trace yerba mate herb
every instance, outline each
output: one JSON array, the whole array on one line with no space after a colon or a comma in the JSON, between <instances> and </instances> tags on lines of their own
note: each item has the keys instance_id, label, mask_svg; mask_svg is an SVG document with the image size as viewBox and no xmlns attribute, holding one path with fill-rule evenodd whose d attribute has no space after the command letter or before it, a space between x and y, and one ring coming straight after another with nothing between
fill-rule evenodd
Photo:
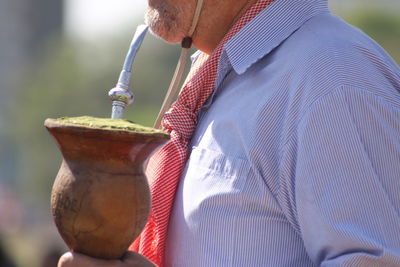
<instances>
[{"instance_id":1,"label":"yerba mate herb","mask_svg":"<svg viewBox=\"0 0 400 267\"><path fill-rule=\"evenodd\" d=\"M62 117L55 120L59 122L65 124L71 124L77 126L82 126L97 129L123 130L131 131L138 133L159 133L163 134L165 132L153 128L140 125L128 120L122 119L100 118L88 116L81 116L79 117Z\"/></svg>"}]
</instances>

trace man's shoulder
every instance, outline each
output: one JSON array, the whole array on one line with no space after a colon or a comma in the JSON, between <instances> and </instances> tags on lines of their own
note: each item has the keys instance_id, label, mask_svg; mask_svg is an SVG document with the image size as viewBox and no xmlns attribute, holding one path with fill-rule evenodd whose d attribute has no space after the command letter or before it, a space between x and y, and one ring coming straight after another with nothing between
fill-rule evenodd
<instances>
[{"instance_id":1,"label":"man's shoulder","mask_svg":"<svg viewBox=\"0 0 400 267\"><path fill-rule=\"evenodd\" d=\"M282 44L282 48L290 48L293 52L308 58L308 60L315 59L319 61L325 62L329 60L331 64L340 63L344 57L349 58L361 58L366 56L365 51L366 51L385 61L389 64L397 67L393 60L379 44L359 29L349 24L337 16L330 13L325 13L313 17L306 22L284 42Z\"/></svg>"},{"instance_id":2,"label":"man's shoulder","mask_svg":"<svg viewBox=\"0 0 400 267\"><path fill-rule=\"evenodd\" d=\"M383 48L372 39L360 30L347 23L338 17L329 13L314 16L304 24L279 46L274 57L278 61L283 60L287 61L286 68L290 73L288 76L295 80L298 80L307 85L314 90L319 87L335 89L334 88L346 85L360 87L392 87L393 84L388 83L388 76L393 80L400 81L400 69L391 57L387 54Z\"/></svg>"},{"instance_id":3,"label":"man's shoulder","mask_svg":"<svg viewBox=\"0 0 400 267\"><path fill-rule=\"evenodd\" d=\"M343 20L339 17L331 13L324 13L312 17L301 26L288 38L286 42L296 41L298 48L303 48L306 46L310 48L308 51L316 53L311 49L325 51L328 49L333 49L342 50L353 49L360 46L367 47L375 51L384 50L375 41L359 29ZM297 42L299 40L303 41L300 43Z\"/></svg>"},{"instance_id":4,"label":"man's shoulder","mask_svg":"<svg viewBox=\"0 0 400 267\"><path fill-rule=\"evenodd\" d=\"M273 51L258 62L247 76L237 76L243 78L249 77L246 81L253 82L254 79L258 86L263 88L268 97L273 90L280 99L274 102L285 106L285 120L288 124L286 129L293 129L301 116L311 110L315 103L323 103L328 96L336 95L335 92L340 92L347 97L354 95L358 96L362 95L369 99L376 98L376 100L393 99L396 103L400 103L400 70L396 64L376 42L359 30L333 15L329 14L321 14L310 19L286 39ZM255 86L247 86L251 88Z\"/></svg>"},{"instance_id":5,"label":"man's shoulder","mask_svg":"<svg viewBox=\"0 0 400 267\"><path fill-rule=\"evenodd\" d=\"M324 13L310 18L282 43L279 49L290 49L292 54L302 55L305 57L311 57L325 56L329 55L329 58L333 59L344 56L346 56L340 53L351 53L353 57L361 56L360 51L367 50L388 61L394 61L387 54L382 47L371 38L359 29L349 24L337 16L330 13Z\"/></svg>"}]
</instances>

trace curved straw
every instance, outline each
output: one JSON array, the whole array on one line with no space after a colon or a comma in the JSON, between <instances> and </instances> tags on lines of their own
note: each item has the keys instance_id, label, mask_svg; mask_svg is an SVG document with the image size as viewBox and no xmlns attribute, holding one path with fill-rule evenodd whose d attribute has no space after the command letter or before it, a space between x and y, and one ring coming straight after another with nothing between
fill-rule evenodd
<instances>
[{"instance_id":1,"label":"curved straw","mask_svg":"<svg viewBox=\"0 0 400 267\"><path fill-rule=\"evenodd\" d=\"M133 38L128 52L124 62L123 69L123 70L131 72L132 70L134 60L139 49L147 32L149 26L145 25L139 25L137 28Z\"/></svg>"},{"instance_id":2,"label":"curved straw","mask_svg":"<svg viewBox=\"0 0 400 267\"><path fill-rule=\"evenodd\" d=\"M182 43L182 48L179 60L173 77L168 90L165 98L154 125L154 128L160 128L162 118L167 110L169 109L172 103L181 82L185 69L186 62L189 54L190 46L188 48L184 44L185 38ZM195 11L191 27L187 36L191 37L193 34L197 26L202 8L203 6L204 0L198 0Z\"/></svg>"},{"instance_id":3,"label":"curved straw","mask_svg":"<svg viewBox=\"0 0 400 267\"><path fill-rule=\"evenodd\" d=\"M112 111L111 118L122 118L126 107L132 103L134 98L133 93L129 90L131 81L133 62L138 51L146 34L148 29L148 25L139 25L137 29L133 38L128 52L124 62L123 68L120 74L117 84L114 88L110 90L108 94L112 101Z\"/></svg>"}]
</instances>

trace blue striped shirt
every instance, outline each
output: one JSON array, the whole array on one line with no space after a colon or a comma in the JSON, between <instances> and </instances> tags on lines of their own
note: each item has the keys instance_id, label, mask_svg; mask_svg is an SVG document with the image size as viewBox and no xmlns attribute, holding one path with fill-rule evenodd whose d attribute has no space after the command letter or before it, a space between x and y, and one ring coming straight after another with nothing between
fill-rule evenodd
<instances>
[{"instance_id":1,"label":"blue striped shirt","mask_svg":"<svg viewBox=\"0 0 400 267\"><path fill-rule=\"evenodd\" d=\"M179 185L169 228L166 257L166 266L400 266L400 69L380 46L360 31L330 13L325 0L277 0L255 18L226 45L219 66L216 91L202 109L197 128L192 140L191 152Z\"/></svg>"}]
</instances>

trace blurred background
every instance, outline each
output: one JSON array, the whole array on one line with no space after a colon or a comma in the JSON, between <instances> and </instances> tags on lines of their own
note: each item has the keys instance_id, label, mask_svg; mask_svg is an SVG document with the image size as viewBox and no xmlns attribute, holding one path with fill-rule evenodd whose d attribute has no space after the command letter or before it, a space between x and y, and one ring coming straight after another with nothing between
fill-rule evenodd
<instances>
[{"instance_id":1,"label":"blurred background","mask_svg":"<svg viewBox=\"0 0 400 267\"><path fill-rule=\"evenodd\" d=\"M0 267L13 266L55 266L59 255L66 250L53 224L49 209L49 198L52 185L61 161L61 156L54 142L43 127L44 120L49 117L90 115L100 117L109 117L111 106L107 93L115 84L132 37L137 25L142 23L147 1L127 0L66 0L62 1L44 0L0 0ZM167 44L148 34L143 44L134 66L133 90L136 97L135 105L129 107L126 117L138 123L152 126L178 59L179 47ZM386 49L396 61L400 63L400 0L330 0L332 11L371 36Z\"/></svg>"}]
</instances>

